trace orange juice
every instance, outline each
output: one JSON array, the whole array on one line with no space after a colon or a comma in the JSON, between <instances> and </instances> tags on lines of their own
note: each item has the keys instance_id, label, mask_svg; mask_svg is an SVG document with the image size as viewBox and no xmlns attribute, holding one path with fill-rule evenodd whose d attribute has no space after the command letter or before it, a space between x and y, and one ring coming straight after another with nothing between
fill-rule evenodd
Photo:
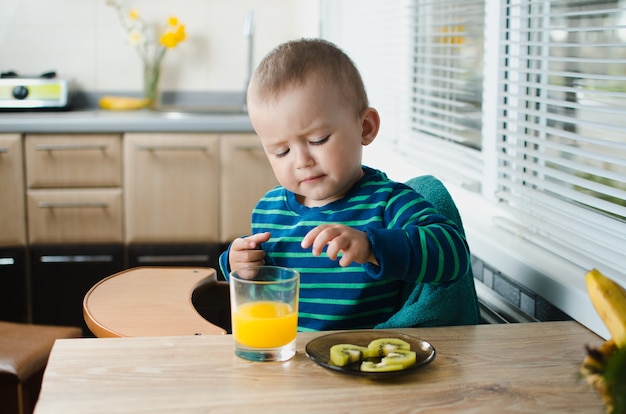
<instances>
[{"instance_id":1,"label":"orange juice","mask_svg":"<svg viewBox=\"0 0 626 414\"><path fill-rule=\"evenodd\" d=\"M297 322L297 312L285 303L270 301L258 301L246 303L237 307L233 315L232 325L234 338L239 344L250 347L259 348L271 348L284 346L292 341L296 338Z\"/></svg>"}]
</instances>

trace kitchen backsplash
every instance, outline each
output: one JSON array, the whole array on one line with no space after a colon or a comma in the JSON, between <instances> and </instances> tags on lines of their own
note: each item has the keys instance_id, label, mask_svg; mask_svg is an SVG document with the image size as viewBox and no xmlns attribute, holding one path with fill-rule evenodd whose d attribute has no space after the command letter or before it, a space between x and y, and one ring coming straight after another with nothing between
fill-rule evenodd
<instances>
[{"instance_id":1,"label":"kitchen backsplash","mask_svg":"<svg viewBox=\"0 0 626 414\"><path fill-rule=\"evenodd\" d=\"M12 70L22 75L36 75L53 69L61 77L69 79L79 91L121 91L140 92L142 83L142 66L137 52L129 45L113 8L106 6L105 0L1 0L0 25L0 72ZM243 35L243 25L247 11L253 9L255 13L253 59L254 66L273 46L290 39L319 36L319 7L317 1L281 0L127 0L125 4L138 9L147 21L163 22L173 14L186 26L187 39L173 50L168 50L162 65L161 89L165 91L231 91L244 89L247 74L247 40Z\"/></svg>"}]
</instances>

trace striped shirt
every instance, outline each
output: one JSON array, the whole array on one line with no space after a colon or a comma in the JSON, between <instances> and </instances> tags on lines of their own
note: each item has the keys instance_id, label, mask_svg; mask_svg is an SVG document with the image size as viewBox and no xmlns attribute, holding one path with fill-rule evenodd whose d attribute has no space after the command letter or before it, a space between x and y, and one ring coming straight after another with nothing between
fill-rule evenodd
<instances>
[{"instance_id":1,"label":"striped shirt","mask_svg":"<svg viewBox=\"0 0 626 414\"><path fill-rule=\"evenodd\" d=\"M301 273L299 313L299 331L369 328L388 319L400 307L402 281L444 284L450 282L463 275L469 270L469 251L465 240L453 223L439 213L417 193L406 185L389 180L383 172L364 166L365 175L343 198L321 207L305 207L297 202L295 194L279 186L269 191L258 203L252 214L252 233L271 232L271 239L261 245L266 254L266 264L295 268ZM379 265L353 263L347 267L339 267L339 259L331 260L324 254L315 257L309 249L302 249L300 244L304 236L316 226L328 223L339 223L366 232ZM226 251L219 260L223 270L227 269L228 259Z\"/></svg>"}]
</instances>

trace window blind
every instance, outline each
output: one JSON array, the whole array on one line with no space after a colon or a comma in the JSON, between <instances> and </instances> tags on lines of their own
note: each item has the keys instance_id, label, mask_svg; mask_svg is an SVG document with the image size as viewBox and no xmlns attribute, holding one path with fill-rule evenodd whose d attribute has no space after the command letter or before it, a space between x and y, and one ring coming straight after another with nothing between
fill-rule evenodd
<instances>
[{"instance_id":1,"label":"window blind","mask_svg":"<svg viewBox=\"0 0 626 414\"><path fill-rule=\"evenodd\" d=\"M396 153L437 176L479 191L482 175L482 159L479 150L481 143L482 46L483 42L484 0L392 0L384 2L373 0L332 0L322 2L322 36L338 44L353 58L362 73L372 105L381 112L381 130L377 139L396 149Z\"/></svg>"},{"instance_id":2,"label":"window blind","mask_svg":"<svg viewBox=\"0 0 626 414\"><path fill-rule=\"evenodd\" d=\"M489 200L495 199L510 212L509 219L496 219L501 226L586 270L595 267L621 281L626 273L626 49L626 0L392 0L385 2L370 0L322 0L323 36L343 47L356 62L363 75L372 104L381 111L382 125L378 139L395 148L396 155L439 177L483 194Z\"/></svg>"},{"instance_id":3,"label":"window blind","mask_svg":"<svg viewBox=\"0 0 626 414\"><path fill-rule=\"evenodd\" d=\"M413 130L480 149L480 134L482 81L482 46L484 19L484 1L432 0L422 0L417 3L418 12L414 35L414 71L412 104L413 114Z\"/></svg>"},{"instance_id":4,"label":"window blind","mask_svg":"<svg viewBox=\"0 0 626 414\"><path fill-rule=\"evenodd\" d=\"M514 214L518 220L501 224L530 240L586 269L596 267L610 275L626 274L626 84L626 4L612 0L508 0L501 10L499 42L502 48L499 77L497 131L497 196Z\"/></svg>"},{"instance_id":5,"label":"window blind","mask_svg":"<svg viewBox=\"0 0 626 414\"><path fill-rule=\"evenodd\" d=\"M422 165L434 174L479 192L482 178L482 158L479 151L482 145L481 133L482 113L484 4L484 0L417 0L415 4L417 12L412 37L412 80L410 118L410 133L403 143L403 152L419 158Z\"/></svg>"}]
</instances>

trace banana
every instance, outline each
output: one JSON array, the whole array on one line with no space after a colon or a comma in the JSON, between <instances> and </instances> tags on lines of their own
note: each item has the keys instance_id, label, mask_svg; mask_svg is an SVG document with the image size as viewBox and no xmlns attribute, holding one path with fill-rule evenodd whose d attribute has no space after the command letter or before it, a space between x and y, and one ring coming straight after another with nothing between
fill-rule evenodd
<instances>
[{"instance_id":1,"label":"banana","mask_svg":"<svg viewBox=\"0 0 626 414\"><path fill-rule=\"evenodd\" d=\"M598 269L593 269L587 273L585 278L589 296L597 312L609 331L613 340L618 348L626 348L626 290L620 285L605 276Z\"/></svg>"},{"instance_id":2,"label":"banana","mask_svg":"<svg viewBox=\"0 0 626 414\"><path fill-rule=\"evenodd\" d=\"M145 107L149 104L149 99L145 98L124 97L116 96L102 96L99 101L99 104L101 108L109 110L132 110L141 109Z\"/></svg>"}]
</instances>

